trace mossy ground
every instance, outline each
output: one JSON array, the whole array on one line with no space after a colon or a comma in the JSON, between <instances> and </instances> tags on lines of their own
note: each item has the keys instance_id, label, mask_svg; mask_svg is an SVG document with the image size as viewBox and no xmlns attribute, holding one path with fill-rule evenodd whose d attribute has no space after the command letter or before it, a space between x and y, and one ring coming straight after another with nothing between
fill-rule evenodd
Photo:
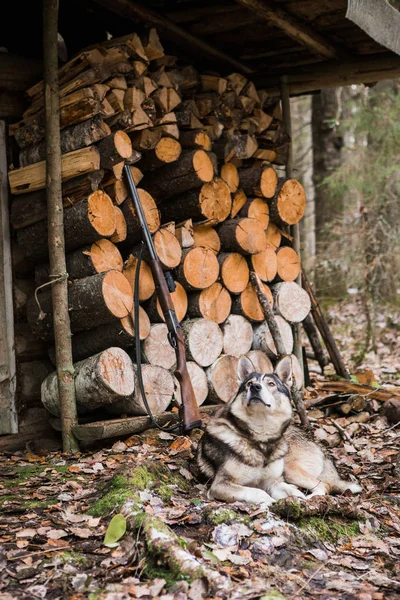
<instances>
[{"instance_id":1,"label":"mossy ground","mask_svg":"<svg viewBox=\"0 0 400 600\"><path fill-rule=\"evenodd\" d=\"M360 534L359 522L355 520L347 521L341 521L329 518L325 519L320 517L307 517L300 520L297 524L298 527L305 532L305 534L311 538L333 543L337 543L340 539L352 537L356 536Z\"/></svg>"}]
</instances>

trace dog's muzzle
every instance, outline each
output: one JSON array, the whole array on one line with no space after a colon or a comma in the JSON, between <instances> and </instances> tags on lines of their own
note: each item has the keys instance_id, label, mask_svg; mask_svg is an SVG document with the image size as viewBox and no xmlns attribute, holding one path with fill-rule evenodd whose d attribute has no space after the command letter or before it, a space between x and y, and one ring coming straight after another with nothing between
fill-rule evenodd
<instances>
[{"instance_id":1,"label":"dog's muzzle","mask_svg":"<svg viewBox=\"0 0 400 600\"><path fill-rule=\"evenodd\" d=\"M270 404L266 404L262 398L261 397L260 393L262 389L262 387L259 383L255 382L252 382L249 387L249 391L248 402L249 406L252 403L258 403L263 404L266 406L270 406Z\"/></svg>"}]
</instances>

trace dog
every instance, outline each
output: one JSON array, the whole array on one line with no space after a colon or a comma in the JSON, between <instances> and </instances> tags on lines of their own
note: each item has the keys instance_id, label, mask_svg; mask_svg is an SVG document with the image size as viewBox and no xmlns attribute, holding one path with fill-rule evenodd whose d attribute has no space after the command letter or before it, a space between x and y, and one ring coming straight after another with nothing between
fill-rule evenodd
<instances>
[{"instance_id":1,"label":"dog","mask_svg":"<svg viewBox=\"0 0 400 600\"><path fill-rule=\"evenodd\" d=\"M332 461L307 434L291 424L293 415L290 396L293 374L289 355L281 361L274 373L268 374L255 373L251 361L246 357L241 357L238 364L239 391L233 399L218 409L206 429L198 447L197 461L201 472L212 482L207 497L228 502L241 501L269 506L274 501L291 496L305 497L301 489L311 492L310 496L338 493L348 490L358 494L362 489L358 484L341 479Z\"/></svg>"}]
</instances>

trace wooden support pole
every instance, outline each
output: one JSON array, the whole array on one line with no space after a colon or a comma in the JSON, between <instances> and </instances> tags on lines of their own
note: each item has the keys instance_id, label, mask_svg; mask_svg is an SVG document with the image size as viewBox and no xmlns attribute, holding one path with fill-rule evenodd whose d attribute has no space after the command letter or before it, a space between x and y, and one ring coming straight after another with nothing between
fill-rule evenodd
<instances>
[{"instance_id":1,"label":"wooden support pole","mask_svg":"<svg viewBox=\"0 0 400 600\"><path fill-rule=\"evenodd\" d=\"M250 280L255 290L263 310L266 321L271 333L272 338L274 342L278 357L281 358L287 354L286 349L281 334L271 307L266 296L263 291L262 283L259 277L255 272L250 272ZM301 421L302 426L306 429L310 429L310 423L305 408L301 391L298 389L296 381L293 378L293 382L291 392L292 398ZM300 366L304 365L301 361Z\"/></svg>"},{"instance_id":2,"label":"wooden support pole","mask_svg":"<svg viewBox=\"0 0 400 600\"><path fill-rule=\"evenodd\" d=\"M282 76L281 81L281 93L282 111L285 133L289 136L290 140L288 148L286 167L286 177L291 178L293 174L293 158L292 135L290 103L290 99L286 76ZM303 359L300 324L298 323L293 326L294 342L294 353L296 356L302 369L303 369ZM293 247L301 262L300 251L300 232L299 225L298 223L290 227L290 232L293 238ZM295 282L301 287L301 275L300 272Z\"/></svg>"},{"instance_id":3,"label":"wooden support pole","mask_svg":"<svg viewBox=\"0 0 400 600\"><path fill-rule=\"evenodd\" d=\"M43 0L44 67L46 166L47 212L48 220L48 239L50 263L50 278L52 282L52 296L57 375L61 412L63 447L64 452L79 452L78 443L72 431L73 427L77 425L77 418L70 328L64 236L61 172L60 125L57 36L59 0Z\"/></svg>"}]
</instances>

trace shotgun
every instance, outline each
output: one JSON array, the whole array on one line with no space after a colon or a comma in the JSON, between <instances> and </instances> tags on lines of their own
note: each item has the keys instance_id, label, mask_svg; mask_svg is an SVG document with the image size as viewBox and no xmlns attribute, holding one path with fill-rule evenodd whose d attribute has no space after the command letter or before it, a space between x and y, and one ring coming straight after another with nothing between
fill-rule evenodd
<instances>
[{"instance_id":1,"label":"shotgun","mask_svg":"<svg viewBox=\"0 0 400 600\"><path fill-rule=\"evenodd\" d=\"M184 338L182 329L177 319L170 291L174 291L174 284L172 276L169 272L165 275L159 259L144 215L143 210L132 175L129 165L125 164L124 169L142 233L143 241L147 248L150 266L155 284L156 292L168 330L168 339L176 354L177 366L175 373L179 383L181 391L180 417L182 422L184 432L186 433L195 428L201 427L202 423L197 403L187 368L186 362ZM137 297L134 302L139 302Z\"/></svg>"}]
</instances>

